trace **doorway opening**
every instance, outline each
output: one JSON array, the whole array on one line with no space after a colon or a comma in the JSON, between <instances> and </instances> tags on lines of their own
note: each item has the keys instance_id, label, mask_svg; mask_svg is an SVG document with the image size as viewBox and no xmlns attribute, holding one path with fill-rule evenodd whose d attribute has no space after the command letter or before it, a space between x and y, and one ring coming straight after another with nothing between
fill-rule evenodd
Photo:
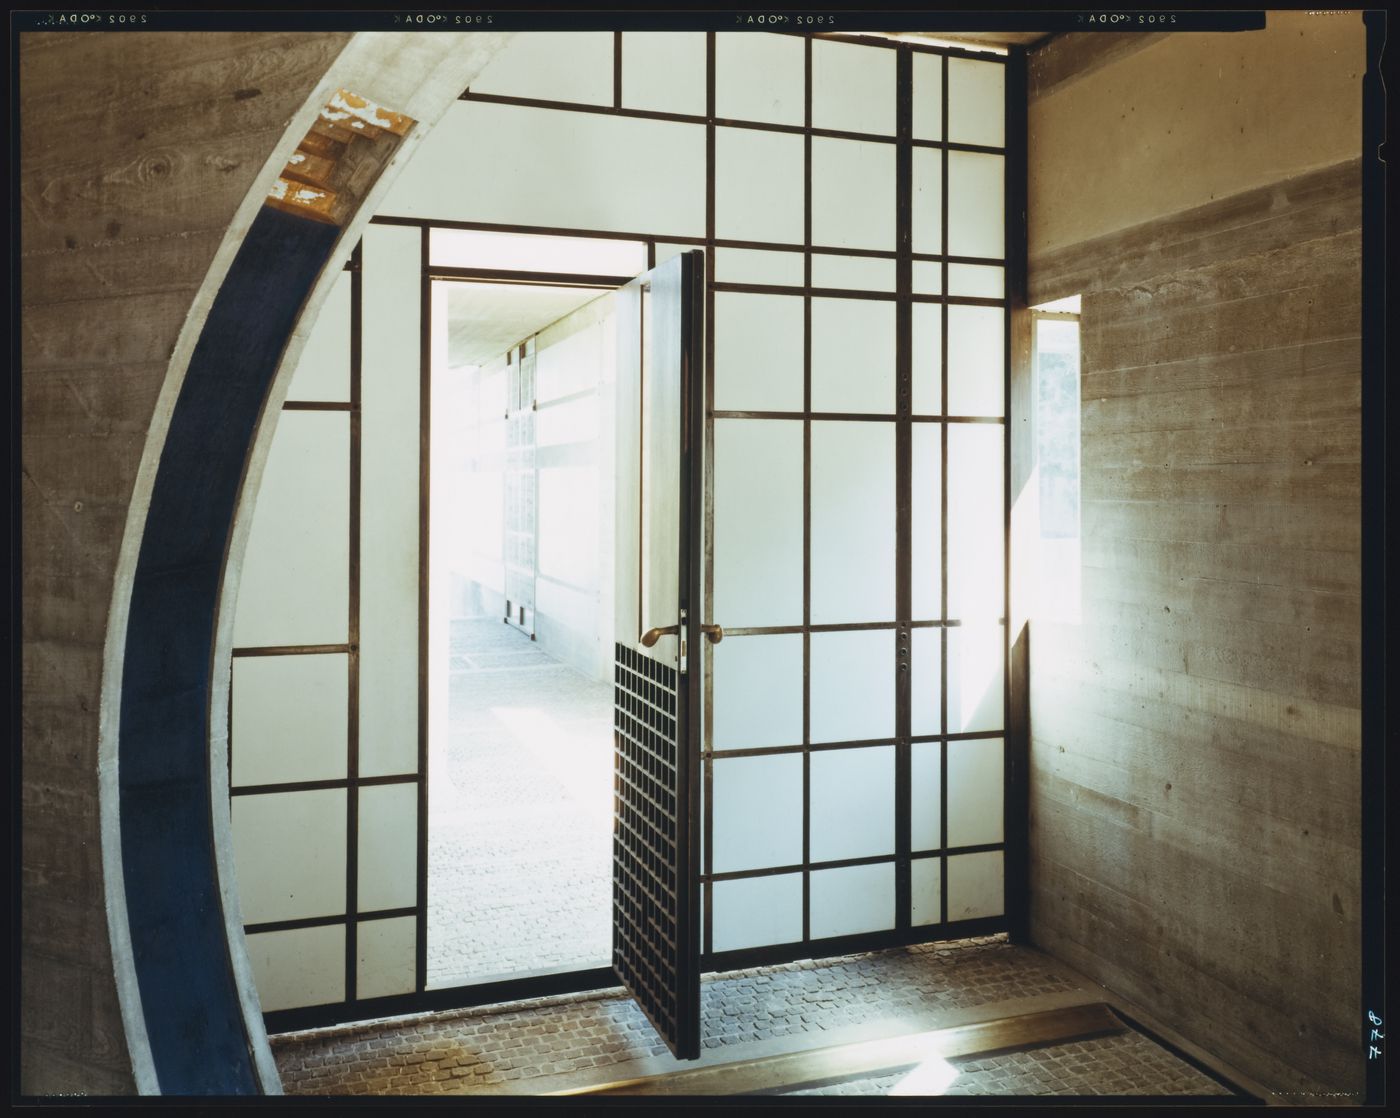
<instances>
[{"instance_id":1,"label":"doorway opening","mask_svg":"<svg viewBox=\"0 0 1400 1118\"><path fill-rule=\"evenodd\" d=\"M613 445L616 288L647 267L648 246L642 242L434 228L429 248L430 389L428 415L427 683L428 729L427 898L427 989L467 987L609 967L611 954L613 778Z\"/></svg>"}]
</instances>

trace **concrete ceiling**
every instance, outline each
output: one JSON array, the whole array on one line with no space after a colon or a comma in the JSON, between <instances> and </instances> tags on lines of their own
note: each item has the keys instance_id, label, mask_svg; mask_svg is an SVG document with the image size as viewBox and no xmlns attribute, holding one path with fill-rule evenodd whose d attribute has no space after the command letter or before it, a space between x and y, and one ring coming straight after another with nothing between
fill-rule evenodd
<instances>
[{"instance_id":1,"label":"concrete ceiling","mask_svg":"<svg viewBox=\"0 0 1400 1118\"><path fill-rule=\"evenodd\" d=\"M542 286L521 284L445 281L447 289L448 321L448 361L451 366L484 365L504 354L507 350L579 307L608 293L595 288Z\"/></svg>"},{"instance_id":2,"label":"concrete ceiling","mask_svg":"<svg viewBox=\"0 0 1400 1118\"><path fill-rule=\"evenodd\" d=\"M914 41L923 40L940 44L965 44L970 47L981 46L1005 47L1015 45L1030 47L1038 45L1052 36L1053 32L1041 31L975 31L971 32L951 31L912 31L908 32L860 32L866 34Z\"/></svg>"}]
</instances>

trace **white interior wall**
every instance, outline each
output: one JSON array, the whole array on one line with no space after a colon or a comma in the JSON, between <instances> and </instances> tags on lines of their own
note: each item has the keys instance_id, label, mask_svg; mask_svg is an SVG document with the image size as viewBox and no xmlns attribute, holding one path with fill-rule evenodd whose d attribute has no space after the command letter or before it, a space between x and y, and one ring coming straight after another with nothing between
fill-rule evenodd
<instances>
[{"instance_id":1,"label":"white interior wall","mask_svg":"<svg viewBox=\"0 0 1400 1118\"><path fill-rule=\"evenodd\" d=\"M610 682L613 671L613 393L616 359L615 297L608 294L565 317L536 336L536 408L537 530L536 637L543 650L593 678Z\"/></svg>"}]
</instances>

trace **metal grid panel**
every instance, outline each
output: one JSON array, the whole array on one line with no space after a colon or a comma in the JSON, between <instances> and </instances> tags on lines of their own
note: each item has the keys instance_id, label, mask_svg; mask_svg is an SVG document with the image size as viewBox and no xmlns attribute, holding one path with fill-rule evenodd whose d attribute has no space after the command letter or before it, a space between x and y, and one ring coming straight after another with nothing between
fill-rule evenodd
<instances>
[{"instance_id":1,"label":"metal grid panel","mask_svg":"<svg viewBox=\"0 0 1400 1118\"><path fill-rule=\"evenodd\" d=\"M660 1034L682 1051L685 1037L694 1032L696 1014L686 998L686 960L680 956L682 903L677 880L681 854L680 775L677 765L677 670L618 642L615 646L615 782L613 966Z\"/></svg>"}]
</instances>

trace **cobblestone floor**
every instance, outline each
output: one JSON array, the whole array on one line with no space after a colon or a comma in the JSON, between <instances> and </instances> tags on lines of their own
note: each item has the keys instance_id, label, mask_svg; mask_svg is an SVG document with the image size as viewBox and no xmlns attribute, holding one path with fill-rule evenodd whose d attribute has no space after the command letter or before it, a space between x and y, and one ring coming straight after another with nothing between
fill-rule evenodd
<instances>
[{"instance_id":1,"label":"cobblestone floor","mask_svg":"<svg viewBox=\"0 0 1400 1118\"><path fill-rule=\"evenodd\" d=\"M1140 1033L1128 1033L976 1059L948 1061L958 1074L940 1093L947 1096L991 1095L1014 1096L1051 1095L1158 1096L1230 1096L1232 1092ZM906 1069L896 1073L853 1080L817 1088L780 1092L792 1096L883 1096L891 1094L910 1074Z\"/></svg>"},{"instance_id":2,"label":"cobblestone floor","mask_svg":"<svg viewBox=\"0 0 1400 1118\"><path fill-rule=\"evenodd\" d=\"M431 759L429 830L428 986L451 986L524 972L607 966L610 957L612 688L552 659L526 636L495 618L453 622L449 689L449 734L445 749Z\"/></svg>"},{"instance_id":3,"label":"cobblestone floor","mask_svg":"<svg viewBox=\"0 0 1400 1118\"><path fill-rule=\"evenodd\" d=\"M273 1037L273 1049L288 1093L332 1095L461 1093L662 1054L666 1050L637 1006L618 991L555 998ZM999 935L706 976L702 984L702 1035L707 1049L737 1046L777 1037L810 1034L814 1047L832 1043L823 1036L846 1026L873 1023L904 1026L935 1013L1075 989L1034 951L1012 945Z\"/></svg>"}]
</instances>

